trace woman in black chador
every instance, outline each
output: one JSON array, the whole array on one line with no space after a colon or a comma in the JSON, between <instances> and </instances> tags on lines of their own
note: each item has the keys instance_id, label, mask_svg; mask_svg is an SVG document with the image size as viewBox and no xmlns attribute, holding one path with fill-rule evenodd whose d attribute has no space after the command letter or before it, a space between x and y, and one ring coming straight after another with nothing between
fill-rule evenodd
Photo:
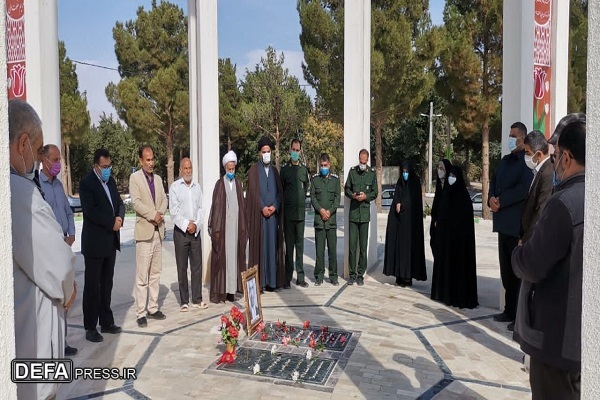
<instances>
[{"instance_id":1,"label":"woman in black chador","mask_svg":"<svg viewBox=\"0 0 600 400\"><path fill-rule=\"evenodd\" d=\"M439 213L440 204L443 200L444 191L448 186L446 178L447 171L449 171L452 166L451 162L447 159L443 159L438 163L435 194L431 210L430 239L430 244L432 252L434 256L436 227L436 225Z\"/></svg>"},{"instance_id":2,"label":"woman in black chador","mask_svg":"<svg viewBox=\"0 0 600 400\"><path fill-rule=\"evenodd\" d=\"M472 202L466 187L461 168L453 165L447 173L447 180L448 186L440 203L436 229L435 252L431 298L442 302L448 305L463 308L474 308L478 306L474 223Z\"/></svg>"},{"instance_id":3,"label":"woman in black chador","mask_svg":"<svg viewBox=\"0 0 600 400\"><path fill-rule=\"evenodd\" d=\"M401 176L397 182L393 201L389 212L386 233L384 268L383 273L388 276L395 276L397 286L412 286L412 279L424 281L427 277L425 263L423 226L423 210L421 185L420 180L409 163L403 163Z\"/></svg>"}]
</instances>

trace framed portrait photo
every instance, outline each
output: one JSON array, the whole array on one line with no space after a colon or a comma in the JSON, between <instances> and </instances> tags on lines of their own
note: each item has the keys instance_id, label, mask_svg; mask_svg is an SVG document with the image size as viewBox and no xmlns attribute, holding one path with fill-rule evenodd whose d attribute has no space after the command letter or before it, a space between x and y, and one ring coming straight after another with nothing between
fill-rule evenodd
<instances>
[{"instance_id":1,"label":"framed portrait photo","mask_svg":"<svg viewBox=\"0 0 600 400\"><path fill-rule=\"evenodd\" d=\"M247 325L248 335L252 334L263 320L260 291L260 285L257 266L255 266L242 273L242 281L245 303L245 309Z\"/></svg>"}]
</instances>

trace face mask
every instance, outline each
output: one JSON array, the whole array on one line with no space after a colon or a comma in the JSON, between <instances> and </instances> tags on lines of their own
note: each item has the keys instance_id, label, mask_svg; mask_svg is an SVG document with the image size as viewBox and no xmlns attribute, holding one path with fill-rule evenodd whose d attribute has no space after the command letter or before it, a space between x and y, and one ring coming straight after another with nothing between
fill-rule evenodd
<instances>
[{"instance_id":1,"label":"face mask","mask_svg":"<svg viewBox=\"0 0 600 400\"><path fill-rule=\"evenodd\" d=\"M359 166L359 167L361 171L365 171L367 167L367 165L365 164L360 163Z\"/></svg>"},{"instance_id":2,"label":"face mask","mask_svg":"<svg viewBox=\"0 0 600 400\"><path fill-rule=\"evenodd\" d=\"M510 152L513 152L517 147L517 139L514 137L509 137L508 140L508 148Z\"/></svg>"},{"instance_id":3,"label":"face mask","mask_svg":"<svg viewBox=\"0 0 600 400\"><path fill-rule=\"evenodd\" d=\"M299 154L301 154L297 151L291 151L291 159L293 162L297 162L299 159Z\"/></svg>"},{"instance_id":4,"label":"face mask","mask_svg":"<svg viewBox=\"0 0 600 400\"><path fill-rule=\"evenodd\" d=\"M231 182L234 179L235 175L235 171L233 172L226 172L226 176Z\"/></svg>"},{"instance_id":5,"label":"face mask","mask_svg":"<svg viewBox=\"0 0 600 400\"><path fill-rule=\"evenodd\" d=\"M28 173L27 169L23 155L22 158L25 171L25 172L23 176L27 179L32 180L34 179L36 170L39 168L39 161L36 160L33 153L30 140L28 137L28 141L32 158L33 162L32 170Z\"/></svg>"},{"instance_id":6,"label":"face mask","mask_svg":"<svg viewBox=\"0 0 600 400\"><path fill-rule=\"evenodd\" d=\"M324 177L326 177L329 173L329 168L321 167L320 170L321 175Z\"/></svg>"},{"instance_id":7,"label":"face mask","mask_svg":"<svg viewBox=\"0 0 600 400\"><path fill-rule=\"evenodd\" d=\"M49 168L49 172L51 176L55 177L60 173L61 169L61 163L59 162L52 162L50 161L47 157L46 159L51 163L51 167Z\"/></svg>"},{"instance_id":8,"label":"face mask","mask_svg":"<svg viewBox=\"0 0 600 400\"><path fill-rule=\"evenodd\" d=\"M439 179L444 179L445 177L445 171L440 169L438 169L438 175Z\"/></svg>"},{"instance_id":9,"label":"face mask","mask_svg":"<svg viewBox=\"0 0 600 400\"><path fill-rule=\"evenodd\" d=\"M407 181L409 176L409 173L407 172L403 172L402 175L404 180Z\"/></svg>"},{"instance_id":10,"label":"face mask","mask_svg":"<svg viewBox=\"0 0 600 400\"><path fill-rule=\"evenodd\" d=\"M553 173L553 186L556 186L560 184L562 180L558 178L558 174L557 169L560 164L560 162L562 158L562 153L561 155L557 162L556 161L556 166Z\"/></svg>"},{"instance_id":11,"label":"face mask","mask_svg":"<svg viewBox=\"0 0 600 400\"><path fill-rule=\"evenodd\" d=\"M448 181L449 185L453 185L456 182L457 178L453 176L449 176L448 179Z\"/></svg>"},{"instance_id":12,"label":"face mask","mask_svg":"<svg viewBox=\"0 0 600 400\"><path fill-rule=\"evenodd\" d=\"M267 165L270 164L271 158L271 152L267 152L262 154L262 158L263 164Z\"/></svg>"},{"instance_id":13,"label":"face mask","mask_svg":"<svg viewBox=\"0 0 600 400\"><path fill-rule=\"evenodd\" d=\"M525 162L528 167L533 170L534 169L537 167L537 163L533 162L533 156L531 156L525 155Z\"/></svg>"},{"instance_id":14,"label":"face mask","mask_svg":"<svg viewBox=\"0 0 600 400\"><path fill-rule=\"evenodd\" d=\"M106 168L101 168L101 178L105 183L108 182L109 179L111 175L111 171L112 167L108 167Z\"/></svg>"}]
</instances>

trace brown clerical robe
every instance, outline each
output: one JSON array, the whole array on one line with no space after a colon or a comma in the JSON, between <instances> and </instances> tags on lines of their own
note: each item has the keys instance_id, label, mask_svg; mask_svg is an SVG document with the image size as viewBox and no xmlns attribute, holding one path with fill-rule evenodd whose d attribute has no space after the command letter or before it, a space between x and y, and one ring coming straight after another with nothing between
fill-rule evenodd
<instances>
[{"instance_id":1,"label":"brown clerical robe","mask_svg":"<svg viewBox=\"0 0 600 400\"><path fill-rule=\"evenodd\" d=\"M248 266L258 266L259 276L259 282L262 282L260 275L263 262L263 256L262 252L263 246L261 196L260 198L259 168L263 168L263 164L259 162L251 167L248 173L248 189L246 199L246 208L248 221L249 249ZM280 288L285 284L285 262L283 230L283 200L278 214L277 257L277 287ZM279 193L283 194L283 189L280 177L277 170L274 166L270 169L275 175L275 179L278 186Z\"/></svg>"},{"instance_id":2,"label":"brown clerical robe","mask_svg":"<svg viewBox=\"0 0 600 400\"><path fill-rule=\"evenodd\" d=\"M212 244L211 261L211 270L210 301L216 303L222 302L226 301L226 283L227 279L226 272L226 261L225 240L238 240L237 252L238 268L237 275L237 288L238 292L242 292L241 273L246 270L246 245L248 238L247 222L245 204L242 188L238 179L234 179L236 189L239 213L238 228L238 232L234 233L230 232L226 232L226 196L224 180L221 178L216 182L212 199L212 204L209 216L208 225L208 232L211 237Z\"/></svg>"}]
</instances>

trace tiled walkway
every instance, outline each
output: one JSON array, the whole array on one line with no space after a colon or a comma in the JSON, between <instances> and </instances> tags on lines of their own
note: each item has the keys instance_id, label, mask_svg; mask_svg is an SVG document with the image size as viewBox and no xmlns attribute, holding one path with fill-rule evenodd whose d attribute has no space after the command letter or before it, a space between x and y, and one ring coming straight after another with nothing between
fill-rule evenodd
<instances>
[{"instance_id":1,"label":"tiled walkway","mask_svg":"<svg viewBox=\"0 0 600 400\"><path fill-rule=\"evenodd\" d=\"M125 247L117 259L113 304L116 322L125 330L119 335L104 334L104 342L97 344L85 342L82 323L81 295L69 315L69 344L79 348L79 354L72 358L76 366L103 367L136 367L138 375L133 381L76 381L61 388L58 398L155 399L220 399L227 398L250 399L476 399L530 399L528 377L520 363L522 354L503 323L494 322L491 317L497 312L500 288L495 236L488 221L476 223L479 297L480 307L474 310L462 310L444 306L429 299L430 282L416 282L412 288L393 287L394 278L381 275L381 261L370 270L364 286L332 286L327 283L319 287L312 285L314 258L314 230L309 222L306 230L305 267L311 286L305 290L295 286L280 293L267 293L261 297L265 321L284 320L295 325L309 319L313 325L323 325L361 332L358 342L332 392L318 391L298 385L281 385L257 379L210 374L207 369L225 350L217 343L220 336L216 329L221 315L230 305L211 303L207 310L179 313L178 292L173 243L167 239L164 246L160 296L161 308L168 317L163 321L149 320L148 329L137 328L133 308L133 292L135 249L124 231ZM83 289L83 261L79 256L77 271L78 286ZM378 237L385 237L386 215L380 213ZM339 241L338 256L341 269L343 239ZM431 255L427 245L428 272L431 277ZM208 289L204 287L204 300L208 300Z\"/></svg>"}]
</instances>

